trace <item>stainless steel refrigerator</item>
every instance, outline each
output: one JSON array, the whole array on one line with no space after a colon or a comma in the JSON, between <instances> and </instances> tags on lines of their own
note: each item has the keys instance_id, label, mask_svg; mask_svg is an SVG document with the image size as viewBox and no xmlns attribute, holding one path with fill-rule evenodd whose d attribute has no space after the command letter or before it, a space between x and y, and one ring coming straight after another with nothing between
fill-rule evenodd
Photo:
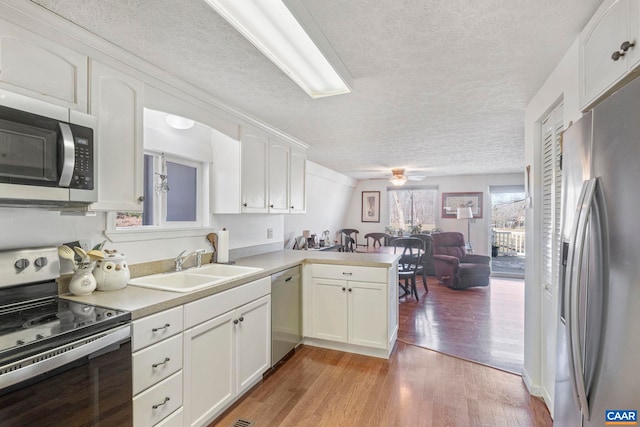
<instances>
[{"instance_id":1,"label":"stainless steel refrigerator","mask_svg":"<svg viewBox=\"0 0 640 427\"><path fill-rule=\"evenodd\" d=\"M558 341L554 411L554 427L604 426L608 410L640 410L640 79L636 79L588 112L564 133L562 163L562 251L560 271ZM618 415L622 413L608 413L610 417Z\"/></svg>"}]
</instances>

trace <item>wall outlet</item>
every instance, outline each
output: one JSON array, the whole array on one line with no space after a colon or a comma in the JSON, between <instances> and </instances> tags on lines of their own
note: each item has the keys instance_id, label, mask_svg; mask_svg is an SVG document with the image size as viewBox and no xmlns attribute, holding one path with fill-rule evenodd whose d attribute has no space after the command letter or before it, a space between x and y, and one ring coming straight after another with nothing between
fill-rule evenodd
<instances>
[{"instance_id":1,"label":"wall outlet","mask_svg":"<svg viewBox=\"0 0 640 427\"><path fill-rule=\"evenodd\" d=\"M273 237L273 230L272 228L268 228L267 231L267 239L272 239Z\"/></svg>"}]
</instances>

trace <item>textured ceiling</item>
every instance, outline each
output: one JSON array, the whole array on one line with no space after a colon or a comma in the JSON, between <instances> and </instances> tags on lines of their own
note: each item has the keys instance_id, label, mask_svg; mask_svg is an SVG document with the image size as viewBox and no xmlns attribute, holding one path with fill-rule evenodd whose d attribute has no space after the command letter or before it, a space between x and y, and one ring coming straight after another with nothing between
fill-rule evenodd
<instances>
[{"instance_id":1,"label":"textured ceiling","mask_svg":"<svg viewBox=\"0 0 640 427\"><path fill-rule=\"evenodd\" d=\"M602 0L486 0L482 1L440 0L304 0L305 5L353 77L353 93L313 100L201 0L36 0L37 3L122 48L200 88L225 103L275 127L311 146L307 154L310 160L356 178L390 175L391 167L406 167L410 173L429 176L521 172L524 166L524 108L569 47Z\"/></svg>"}]
</instances>

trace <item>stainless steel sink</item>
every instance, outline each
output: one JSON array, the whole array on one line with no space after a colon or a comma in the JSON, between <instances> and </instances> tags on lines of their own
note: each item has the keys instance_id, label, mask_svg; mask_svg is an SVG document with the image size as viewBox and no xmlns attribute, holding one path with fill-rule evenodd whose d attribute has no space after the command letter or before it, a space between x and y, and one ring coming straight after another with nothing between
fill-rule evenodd
<instances>
[{"instance_id":1,"label":"stainless steel sink","mask_svg":"<svg viewBox=\"0 0 640 427\"><path fill-rule=\"evenodd\" d=\"M247 267L231 265L212 264L203 267L191 269L173 273L165 273L140 277L132 279L128 282L129 285L174 292L181 292L185 293L223 284L239 278L247 276L262 270L261 268Z\"/></svg>"}]
</instances>

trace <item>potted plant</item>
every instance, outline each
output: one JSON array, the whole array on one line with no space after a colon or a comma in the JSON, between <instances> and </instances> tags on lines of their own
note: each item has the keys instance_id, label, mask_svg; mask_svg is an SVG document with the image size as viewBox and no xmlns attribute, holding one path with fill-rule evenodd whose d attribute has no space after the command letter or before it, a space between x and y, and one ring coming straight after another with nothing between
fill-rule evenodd
<instances>
[{"instance_id":1,"label":"potted plant","mask_svg":"<svg viewBox=\"0 0 640 427\"><path fill-rule=\"evenodd\" d=\"M422 224L416 224L409 227L408 230L411 235L418 234L422 233L421 232Z\"/></svg>"}]
</instances>

